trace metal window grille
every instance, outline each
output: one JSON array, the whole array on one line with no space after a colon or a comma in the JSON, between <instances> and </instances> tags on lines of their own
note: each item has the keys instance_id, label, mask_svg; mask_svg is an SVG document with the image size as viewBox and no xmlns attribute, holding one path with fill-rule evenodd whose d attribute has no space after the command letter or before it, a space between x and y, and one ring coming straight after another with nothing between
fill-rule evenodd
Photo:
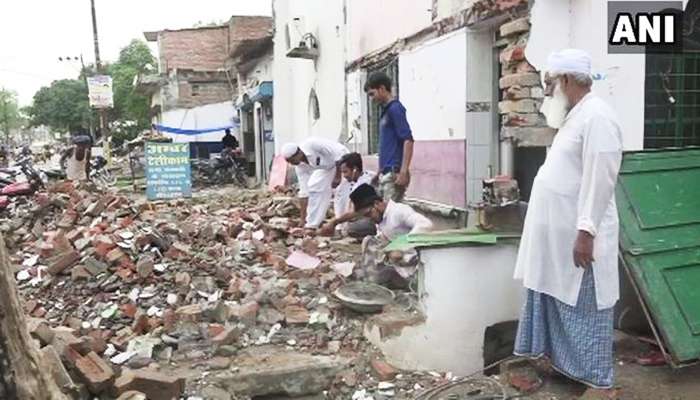
<instances>
[{"instance_id":1,"label":"metal window grille","mask_svg":"<svg viewBox=\"0 0 700 400\"><path fill-rule=\"evenodd\" d=\"M646 59L644 148L658 148L696 146L700 146L700 52L688 52L680 54L648 54Z\"/></svg>"}]
</instances>

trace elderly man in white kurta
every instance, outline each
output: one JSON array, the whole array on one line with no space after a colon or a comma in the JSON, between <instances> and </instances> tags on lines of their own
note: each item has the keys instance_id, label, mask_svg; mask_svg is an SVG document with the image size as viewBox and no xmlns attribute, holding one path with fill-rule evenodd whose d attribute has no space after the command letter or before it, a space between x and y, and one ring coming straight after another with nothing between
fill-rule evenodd
<instances>
[{"instance_id":1,"label":"elderly man in white kurta","mask_svg":"<svg viewBox=\"0 0 700 400\"><path fill-rule=\"evenodd\" d=\"M614 398L613 381L613 308L619 296L618 263L618 221L614 192L622 156L622 142L620 125L613 111L606 103L591 92L591 60L587 53L572 48L551 54L548 60L546 98L542 109L549 125L559 129L547 156L535 179L529 204L514 277L522 279L527 291L526 301L520 321L514 354L536 358L547 357L553 368L565 375L590 386L583 399Z\"/></svg>"},{"instance_id":2,"label":"elderly man in white kurta","mask_svg":"<svg viewBox=\"0 0 700 400\"><path fill-rule=\"evenodd\" d=\"M312 229L318 228L324 220L332 199L334 203L334 210L336 215L342 215L349 206L349 192L346 187L350 184L342 178L338 163L349 150L340 143L319 137L310 137L298 145L294 143L288 143L283 146L282 153L285 159L295 167L299 183L299 191L298 196L301 200L301 217L305 224L305 228Z\"/></svg>"}]
</instances>

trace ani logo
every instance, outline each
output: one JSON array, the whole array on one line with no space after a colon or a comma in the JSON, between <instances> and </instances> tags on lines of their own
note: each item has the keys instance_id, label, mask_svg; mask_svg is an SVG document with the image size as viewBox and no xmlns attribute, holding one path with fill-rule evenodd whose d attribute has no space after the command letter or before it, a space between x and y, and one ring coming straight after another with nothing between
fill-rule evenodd
<instances>
[{"instance_id":1,"label":"ani logo","mask_svg":"<svg viewBox=\"0 0 700 400\"><path fill-rule=\"evenodd\" d=\"M672 52L682 50L683 36L683 9L682 2L674 1L609 1L608 6L608 48L610 53Z\"/></svg>"}]
</instances>

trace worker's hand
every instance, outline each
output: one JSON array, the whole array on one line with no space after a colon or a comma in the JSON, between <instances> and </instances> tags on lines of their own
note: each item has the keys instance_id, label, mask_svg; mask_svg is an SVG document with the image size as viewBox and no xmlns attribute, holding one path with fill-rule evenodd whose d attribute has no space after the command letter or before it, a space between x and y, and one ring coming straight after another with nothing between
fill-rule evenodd
<instances>
[{"instance_id":1,"label":"worker's hand","mask_svg":"<svg viewBox=\"0 0 700 400\"><path fill-rule=\"evenodd\" d=\"M332 188L334 189L338 187L340 185L342 178L341 176L337 176L336 178L335 176L332 182Z\"/></svg>"},{"instance_id":2,"label":"worker's hand","mask_svg":"<svg viewBox=\"0 0 700 400\"><path fill-rule=\"evenodd\" d=\"M330 221L322 226L319 231L319 235L324 236L333 236L335 232L336 224L332 221Z\"/></svg>"},{"instance_id":3,"label":"worker's hand","mask_svg":"<svg viewBox=\"0 0 700 400\"><path fill-rule=\"evenodd\" d=\"M401 173L400 171L394 183L398 186L404 187L404 188L408 187L408 186L410 182L410 173L407 171L402 171Z\"/></svg>"},{"instance_id":4,"label":"worker's hand","mask_svg":"<svg viewBox=\"0 0 700 400\"><path fill-rule=\"evenodd\" d=\"M583 230L579 230L574 246L573 253L574 263L577 267L586 268L590 267L595 260L593 256L594 244L594 237L589 233Z\"/></svg>"}]
</instances>

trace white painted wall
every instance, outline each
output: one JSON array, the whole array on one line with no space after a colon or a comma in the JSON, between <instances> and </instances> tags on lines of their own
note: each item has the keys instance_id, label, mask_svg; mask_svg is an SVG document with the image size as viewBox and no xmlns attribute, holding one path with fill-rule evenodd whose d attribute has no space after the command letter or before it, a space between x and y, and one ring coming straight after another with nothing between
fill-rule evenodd
<instances>
[{"instance_id":1,"label":"white painted wall","mask_svg":"<svg viewBox=\"0 0 700 400\"><path fill-rule=\"evenodd\" d=\"M417 48L399 55L399 96L407 111L407 117L416 140L441 140L465 138L466 117L465 113L467 78L466 53L467 49L465 29L433 40Z\"/></svg>"},{"instance_id":2,"label":"white painted wall","mask_svg":"<svg viewBox=\"0 0 700 400\"><path fill-rule=\"evenodd\" d=\"M347 91L347 109L346 113L348 122L348 134L349 138L348 147L355 151L364 151L363 145L366 146L367 125L368 125L366 109L367 97L364 91L364 84L366 77L366 73L361 70L348 73L346 89Z\"/></svg>"},{"instance_id":3,"label":"white painted wall","mask_svg":"<svg viewBox=\"0 0 700 400\"><path fill-rule=\"evenodd\" d=\"M484 367L483 350L486 328L499 323L518 319L523 299L522 283L512 278L517 254L517 244L501 244L492 246L472 246L425 249L420 251L423 272L422 281L424 297L422 303L426 320L422 325L405 327L397 337L381 338L378 329L368 324L365 330L366 337L385 354L389 363L401 369L450 371L456 375L468 375L479 371Z\"/></svg>"},{"instance_id":4,"label":"white painted wall","mask_svg":"<svg viewBox=\"0 0 700 400\"><path fill-rule=\"evenodd\" d=\"M337 141L343 133L345 109L345 32L342 0L309 0L303 1L275 0L273 5L276 25L275 35L273 71L274 81L274 119L276 152L286 141L301 141L310 136L319 136ZM304 17L307 32L312 32L319 42L320 55L317 60L294 59L286 57L285 24L298 16ZM316 92L320 105L320 120L313 121L309 116L309 97L312 87Z\"/></svg>"},{"instance_id":5,"label":"white painted wall","mask_svg":"<svg viewBox=\"0 0 700 400\"><path fill-rule=\"evenodd\" d=\"M358 59L366 54L391 44L401 38L409 36L431 25L431 14L432 0L380 0L347 0L348 32L348 59L352 61Z\"/></svg>"},{"instance_id":6,"label":"white painted wall","mask_svg":"<svg viewBox=\"0 0 700 400\"><path fill-rule=\"evenodd\" d=\"M603 73L607 78L594 82L593 91L607 101L617 112L623 127L623 145L626 150L638 150L643 148L644 122L644 110L645 54L607 54L607 1L593 0L536 0L531 12L531 21L532 27L526 50L526 57L538 70L545 71L547 56L553 51L565 48L578 48L588 51L592 57L594 73Z\"/></svg>"},{"instance_id":7,"label":"white painted wall","mask_svg":"<svg viewBox=\"0 0 700 400\"><path fill-rule=\"evenodd\" d=\"M161 123L166 126L175 128L186 129L203 129L216 128L231 125L235 114L235 110L232 101L225 102L207 105L189 109L177 109L163 112L161 118ZM193 136L164 133L173 139L174 142L213 142L220 141L224 135L223 132L215 132L206 134ZM240 137L238 132L232 131L235 137Z\"/></svg>"}]
</instances>

